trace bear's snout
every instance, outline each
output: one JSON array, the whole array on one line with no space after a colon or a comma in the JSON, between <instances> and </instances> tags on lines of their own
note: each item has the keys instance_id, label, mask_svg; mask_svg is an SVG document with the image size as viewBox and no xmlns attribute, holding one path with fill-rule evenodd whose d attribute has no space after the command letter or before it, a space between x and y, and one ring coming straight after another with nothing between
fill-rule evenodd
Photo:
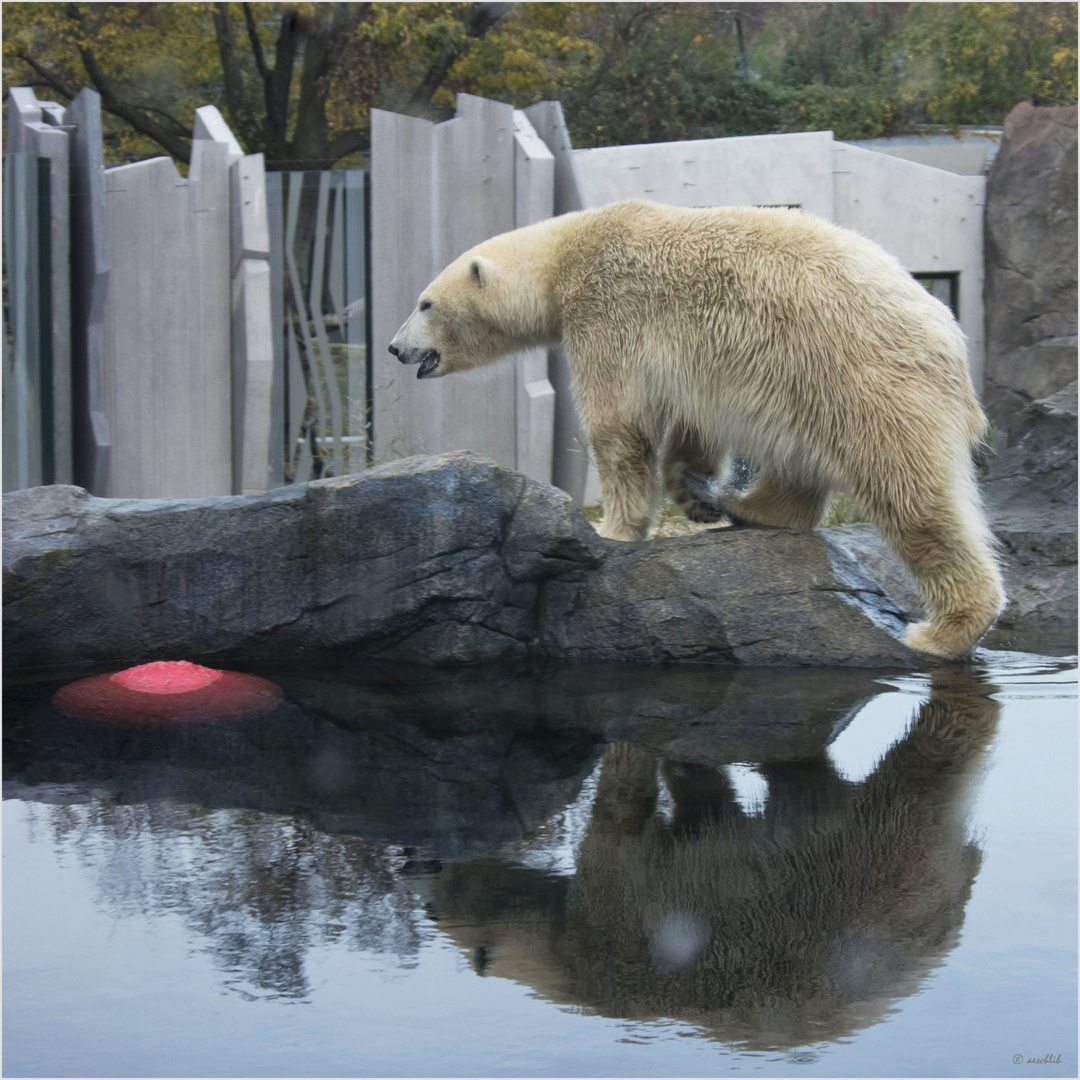
<instances>
[{"instance_id":1,"label":"bear's snout","mask_svg":"<svg viewBox=\"0 0 1080 1080\"><path fill-rule=\"evenodd\" d=\"M417 374L418 379L427 378L433 374L441 361L441 356L438 350L432 349L408 348L397 344L397 336L388 346L388 351L397 358L403 365L420 365Z\"/></svg>"}]
</instances>

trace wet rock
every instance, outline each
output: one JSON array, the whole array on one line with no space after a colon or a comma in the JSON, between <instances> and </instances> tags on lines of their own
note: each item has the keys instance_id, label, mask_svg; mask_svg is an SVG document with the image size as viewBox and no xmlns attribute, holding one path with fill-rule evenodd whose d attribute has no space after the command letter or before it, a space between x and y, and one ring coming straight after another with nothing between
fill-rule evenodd
<instances>
[{"instance_id":1,"label":"wet rock","mask_svg":"<svg viewBox=\"0 0 1080 1080\"><path fill-rule=\"evenodd\" d=\"M700 532L692 536L656 540L649 543L617 545L583 583L567 592L556 582L547 590L547 616L543 623L545 650L551 655L571 655L604 660L691 661L715 664L771 664L888 665L916 655L897 646L905 624L904 613L860 567L853 557L824 534L782 529L741 528Z\"/></svg>"},{"instance_id":2,"label":"wet rock","mask_svg":"<svg viewBox=\"0 0 1080 1080\"><path fill-rule=\"evenodd\" d=\"M1006 446L987 461L981 484L989 518L996 528L1052 532L1071 531L1075 537L1077 518L1077 381L1050 397L1035 402L1014 414L1009 420ZM1071 556L1075 562L1075 546Z\"/></svg>"},{"instance_id":3,"label":"wet rock","mask_svg":"<svg viewBox=\"0 0 1080 1080\"><path fill-rule=\"evenodd\" d=\"M1025 102L1016 106L1005 119L1003 143L988 176L986 211L986 275L987 349L984 405L989 416L1004 428L1009 416L1031 402L1053 394L1077 378L1077 106L1044 108Z\"/></svg>"},{"instance_id":4,"label":"wet rock","mask_svg":"<svg viewBox=\"0 0 1080 1080\"><path fill-rule=\"evenodd\" d=\"M908 666L918 659L900 643L903 614L845 550L825 536L783 530L731 529L650 543L624 544L600 539L564 494L466 452L396 461L360 474L255 495L189 500L108 500L62 485L4 495L4 655L11 666L185 658L262 657L326 652L432 664L555 658L745 664Z\"/></svg>"}]
</instances>

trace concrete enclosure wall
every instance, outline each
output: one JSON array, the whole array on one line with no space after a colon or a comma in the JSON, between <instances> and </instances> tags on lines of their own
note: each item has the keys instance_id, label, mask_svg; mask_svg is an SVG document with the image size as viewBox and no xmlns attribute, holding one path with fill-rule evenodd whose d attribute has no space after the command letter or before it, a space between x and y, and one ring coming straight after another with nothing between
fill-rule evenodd
<instances>
[{"instance_id":1,"label":"concrete enclosure wall","mask_svg":"<svg viewBox=\"0 0 1080 1080\"><path fill-rule=\"evenodd\" d=\"M49 160L50 201L51 340L52 398L54 413L70 416L72 404L71 373L71 314L69 178L70 174L70 135L65 126L65 109L56 103L38 101L31 89L15 87L9 91L7 137L4 152L30 154ZM53 482L72 483L72 433L70 424L54 424L52 438Z\"/></svg>"},{"instance_id":2,"label":"concrete enclosure wall","mask_svg":"<svg viewBox=\"0 0 1080 1080\"><path fill-rule=\"evenodd\" d=\"M794 206L857 230L885 247L912 273L957 277L959 321L968 337L973 381L983 382L983 176L960 174L834 140L830 131L573 151L558 102L540 102L521 113L506 104L460 94L457 116L444 124L373 110L370 233L371 354L366 372L348 370L349 439L367 430L365 373L370 379L372 446L375 462L422 452L471 449L588 502L599 495L571 391L569 369L559 350L532 350L461 378L420 382L385 349L428 282L457 255L490 236L561 213L637 196L683 207L742 204ZM103 164L99 97L85 90L65 110L16 87L9 104L8 148L48 157L53 193L52 232L56 475L104 496L189 497L260 491L283 478L284 439L291 455L300 435L285 431L285 364L273 362L276 333L289 320L272 285L266 180L260 155L244 155L215 107L198 109L190 174L184 180L166 157L106 171ZM298 416L308 404L304 373L292 365L287 392ZM359 453L346 459L336 452L327 475L362 467ZM349 186L353 224L362 217L362 191ZM357 348L360 323L349 323L346 345ZM337 321L352 320L354 296ZM363 261L353 236L349 259ZM320 337L319 356L332 350Z\"/></svg>"},{"instance_id":3,"label":"concrete enclosure wall","mask_svg":"<svg viewBox=\"0 0 1080 1080\"><path fill-rule=\"evenodd\" d=\"M170 158L158 158L106 171L106 215L108 244L113 256L104 318L104 351L106 359L105 409L113 439L113 457L106 497L194 497L232 493L228 146L207 140L194 140L189 177L182 180Z\"/></svg>"},{"instance_id":4,"label":"concrete enclosure wall","mask_svg":"<svg viewBox=\"0 0 1080 1080\"><path fill-rule=\"evenodd\" d=\"M486 238L551 216L554 204L554 158L525 117L508 105L459 94L457 117L441 124L373 109L372 114L372 358L374 457L378 461L419 453L469 448L543 482L551 482L554 391L549 381L546 351L536 349L459 379L416 381L415 369L402 367L385 347L410 313L420 292L448 262Z\"/></svg>"},{"instance_id":5,"label":"concrete enclosure wall","mask_svg":"<svg viewBox=\"0 0 1080 1080\"><path fill-rule=\"evenodd\" d=\"M750 204L755 205L795 206L830 220L833 216L832 164L833 133L814 132L777 136L758 136L612 147L573 151L573 159L587 208L627 198L645 198L670 205L689 207Z\"/></svg>"},{"instance_id":6,"label":"concrete enclosure wall","mask_svg":"<svg viewBox=\"0 0 1080 1080\"><path fill-rule=\"evenodd\" d=\"M261 155L245 156L214 106L198 109L189 177L182 178L168 157L105 170L103 158L100 97L90 90L81 91L68 108L37 100L28 88L12 89L7 143L49 160L51 181L53 409L55 481L81 484L96 495L120 497L195 497L265 490L268 483L272 351L265 181Z\"/></svg>"}]
</instances>

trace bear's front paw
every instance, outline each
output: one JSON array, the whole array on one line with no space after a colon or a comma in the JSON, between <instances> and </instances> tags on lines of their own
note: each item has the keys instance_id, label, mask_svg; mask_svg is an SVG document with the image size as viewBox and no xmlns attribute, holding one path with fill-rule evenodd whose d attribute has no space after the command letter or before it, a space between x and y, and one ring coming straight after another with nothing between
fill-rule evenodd
<instances>
[{"instance_id":1,"label":"bear's front paw","mask_svg":"<svg viewBox=\"0 0 1080 1080\"><path fill-rule=\"evenodd\" d=\"M605 517L597 529L598 534L603 538L631 542L643 540L648 532L648 526L637 528L629 524L611 521Z\"/></svg>"}]
</instances>

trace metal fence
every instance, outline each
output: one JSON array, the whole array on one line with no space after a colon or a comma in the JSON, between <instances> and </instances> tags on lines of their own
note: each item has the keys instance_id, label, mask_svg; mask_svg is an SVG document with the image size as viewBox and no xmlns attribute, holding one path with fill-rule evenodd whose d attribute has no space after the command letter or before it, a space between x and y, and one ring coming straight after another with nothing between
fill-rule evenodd
<instances>
[{"instance_id":1,"label":"metal fence","mask_svg":"<svg viewBox=\"0 0 1080 1080\"><path fill-rule=\"evenodd\" d=\"M357 471L369 463L371 451L371 384L369 364L368 229L369 174L367 170L333 170L320 172L267 173L266 183L270 233L271 308L274 331L274 382L272 412L280 421L271 440L271 459L280 470L275 483L299 482Z\"/></svg>"},{"instance_id":2,"label":"metal fence","mask_svg":"<svg viewBox=\"0 0 1080 1080\"><path fill-rule=\"evenodd\" d=\"M54 482L53 441L51 272L50 241L50 161L28 153L6 154L3 167L3 487L5 491Z\"/></svg>"}]
</instances>

